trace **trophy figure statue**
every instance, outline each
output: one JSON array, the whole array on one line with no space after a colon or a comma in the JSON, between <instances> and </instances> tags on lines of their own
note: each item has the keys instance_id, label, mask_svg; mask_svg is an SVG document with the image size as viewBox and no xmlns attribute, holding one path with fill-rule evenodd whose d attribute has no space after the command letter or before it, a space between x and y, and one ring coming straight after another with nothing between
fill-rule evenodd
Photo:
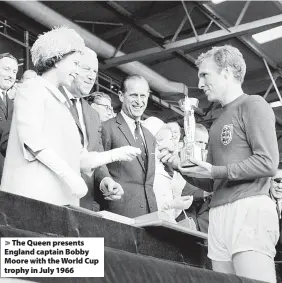
<instances>
[{"instance_id":1,"label":"trophy figure statue","mask_svg":"<svg viewBox=\"0 0 282 283\"><path fill-rule=\"evenodd\" d=\"M204 154L205 155L201 147L195 140L196 125L193 106L197 106L198 100L194 98L188 98L188 96L185 96L184 100L180 100L179 104L181 108L184 112L184 127L185 135L184 140L184 145L182 149L180 149L180 163L181 167L191 167L196 165L190 161L190 157L199 160L205 160Z\"/></svg>"}]
</instances>

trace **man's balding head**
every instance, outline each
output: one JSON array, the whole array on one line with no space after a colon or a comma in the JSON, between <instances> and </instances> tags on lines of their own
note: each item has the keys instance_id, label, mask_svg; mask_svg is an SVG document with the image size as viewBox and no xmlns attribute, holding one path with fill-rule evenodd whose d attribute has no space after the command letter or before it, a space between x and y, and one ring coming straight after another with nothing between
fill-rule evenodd
<instances>
[{"instance_id":1,"label":"man's balding head","mask_svg":"<svg viewBox=\"0 0 282 283\"><path fill-rule=\"evenodd\" d=\"M78 75L74 80L69 90L75 97L79 97L88 96L90 93L94 85L98 72L98 61L96 52L95 52L89 48L86 47L84 50L79 63L78 74Z\"/></svg>"}]
</instances>

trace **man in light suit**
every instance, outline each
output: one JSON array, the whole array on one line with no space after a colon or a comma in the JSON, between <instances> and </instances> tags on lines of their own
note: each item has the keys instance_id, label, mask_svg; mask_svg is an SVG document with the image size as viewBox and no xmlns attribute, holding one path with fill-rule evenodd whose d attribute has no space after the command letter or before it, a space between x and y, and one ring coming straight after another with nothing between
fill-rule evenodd
<instances>
[{"instance_id":1,"label":"man in light suit","mask_svg":"<svg viewBox=\"0 0 282 283\"><path fill-rule=\"evenodd\" d=\"M89 151L103 152L104 151L101 139L101 123L98 112L93 109L83 97L88 96L95 82L98 71L98 62L96 53L87 47L80 61L78 74L69 88L65 88L62 90L69 100L71 104L75 103L74 107L78 115L75 119L80 132L83 146ZM94 173L91 177L82 173L82 176L88 187L88 194L80 200L80 206L92 210L99 210L99 205L95 202L94 189L94 184L100 184L100 187L111 191L116 190L116 192L122 190L121 186L118 183L114 182L109 173L107 167L104 165L95 169Z\"/></svg>"},{"instance_id":2,"label":"man in light suit","mask_svg":"<svg viewBox=\"0 0 282 283\"><path fill-rule=\"evenodd\" d=\"M14 84L16 80L16 76L18 71L18 63L15 57L8 53L0 54L0 181L2 177L3 168L4 164L4 159L6 155L7 144L10 130L13 111L13 101L8 97L7 92Z\"/></svg>"},{"instance_id":3,"label":"man in light suit","mask_svg":"<svg viewBox=\"0 0 282 283\"><path fill-rule=\"evenodd\" d=\"M149 94L149 87L148 83L143 77L136 75L131 75L124 80L119 97L122 104L122 110L117 116L103 123L102 124L102 137L104 149L108 150L126 145L132 145L141 149L142 154L131 162L118 162L112 163L107 166L113 179L121 184L124 190L124 194L119 202L110 202L101 200L101 207L109 211L132 218L152 212L157 210L156 199L153 190L153 184L155 173L155 139L151 133L145 128L140 125L140 120L147 106Z\"/></svg>"}]
</instances>

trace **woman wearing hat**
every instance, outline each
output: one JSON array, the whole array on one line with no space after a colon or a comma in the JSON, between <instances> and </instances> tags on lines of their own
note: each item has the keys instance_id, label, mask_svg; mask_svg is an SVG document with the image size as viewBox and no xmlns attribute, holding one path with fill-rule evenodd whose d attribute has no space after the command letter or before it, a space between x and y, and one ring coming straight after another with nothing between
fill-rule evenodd
<instances>
[{"instance_id":1,"label":"woman wearing hat","mask_svg":"<svg viewBox=\"0 0 282 283\"><path fill-rule=\"evenodd\" d=\"M32 60L38 74L36 78L30 79L21 84L16 95L13 118L1 185L1 190L58 205L79 205L79 199L87 193L87 187L80 175L80 170L87 170L90 175L92 169L108 161L104 154L99 157L83 152L80 135L65 98L59 90L60 87L69 86L77 75L77 67L82 53L85 47L83 39L72 29L61 27L50 31L38 37L31 50Z\"/></svg>"}]
</instances>

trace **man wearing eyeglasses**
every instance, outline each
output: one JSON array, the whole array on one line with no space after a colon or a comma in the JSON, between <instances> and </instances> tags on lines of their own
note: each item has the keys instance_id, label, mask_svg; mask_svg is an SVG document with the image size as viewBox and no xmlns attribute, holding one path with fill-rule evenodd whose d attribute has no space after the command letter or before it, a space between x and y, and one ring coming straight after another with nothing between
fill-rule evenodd
<instances>
[{"instance_id":1,"label":"man wearing eyeglasses","mask_svg":"<svg viewBox=\"0 0 282 283\"><path fill-rule=\"evenodd\" d=\"M90 105L98 112L101 122L102 122L106 121L113 117L113 109L111 103L111 99L109 95L102 92L95 92L91 95L94 97L93 103Z\"/></svg>"}]
</instances>

